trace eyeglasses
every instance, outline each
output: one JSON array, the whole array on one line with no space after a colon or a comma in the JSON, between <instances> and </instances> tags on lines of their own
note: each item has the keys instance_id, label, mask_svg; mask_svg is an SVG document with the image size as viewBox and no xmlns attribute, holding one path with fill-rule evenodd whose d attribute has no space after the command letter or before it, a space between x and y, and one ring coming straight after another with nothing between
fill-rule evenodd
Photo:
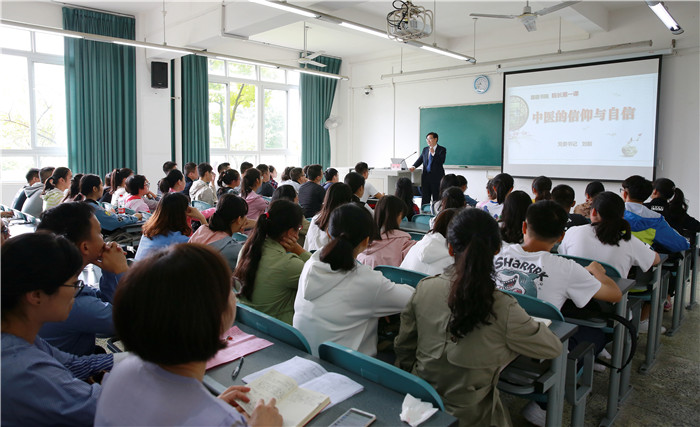
<instances>
[{"instance_id":1,"label":"eyeglasses","mask_svg":"<svg viewBox=\"0 0 700 427\"><path fill-rule=\"evenodd\" d=\"M71 284L62 284L59 286L67 287L71 287L75 289L75 292L74 297L77 297L81 292L85 286L84 282L81 280L77 280L77 281Z\"/></svg>"}]
</instances>

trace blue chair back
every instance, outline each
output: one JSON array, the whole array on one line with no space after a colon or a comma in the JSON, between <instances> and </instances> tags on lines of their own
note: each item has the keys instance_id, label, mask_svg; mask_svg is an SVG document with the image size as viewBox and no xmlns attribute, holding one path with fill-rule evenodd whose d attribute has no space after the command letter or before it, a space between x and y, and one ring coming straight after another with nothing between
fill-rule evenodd
<instances>
[{"instance_id":1,"label":"blue chair back","mask_svg":"<svg viewBox=\"0 0 700 427\"><path fill-rule=\"evenodd\" d=\"M408 372L389 364L333 342L324 342L319 347L319 355L321 359L354 373L394 391L404 394L408 393L417 398L431 403L443 411L445 410L441 397L431 385L424 380Z\"/></svg>"},{"instance_id":2,"label":"blue chair back","mask_svg":"<svg viewBox=\"0 0 700 427\"><path fill-rule=\"evenodd\" d=\"M382 265L374 267L374 271L380 271L384 277L395 283L406 284L410 285L415 288L420 280L429 276L426 274L415 271L404 269L398 267Z\"/></svg>"},{"instance_id":3,"label":"blue chair back","mask_svg":"<svg viewBox=\"0 0 700 427\"><path fill-rule=\"evenodd\" d=\"M411 236L411 240L418 241L422 240L422 238L426 235L423 233L413 232L409 232L407 233Z\"/></svg>"},{"instance_id":4,"label":"blue chair back","mask_svg":"<svg viewBox=\"0 0 700 427\"><path fill-rule=\"evenodd\" d=\"M201 201L196 200L192 201L192 206L198 210L201 211L208 209L212 207L211 205L207 203L202 201Z\"/></svg>"},{"instance_id":5,"label":"blue chair back","mask_svg":"<svg viewBox=\"0 0 700 427\"><path fill-rule=\"evenodd\" d=\"M555 306L548 302L530 296L509 291L501 290L503 292L514 297L522 308L531 316L549 319L553 320L564 321L564 318L560 311Z\"/></svg>"},{"instance_id":6,"label":"blue chair back","mask_svg":"<svg viewBox=\"0 0 700 427\"><path fill-rule=\"evenodd\" d=\"M602 265L605 269L605 273L608 277L615 278L620 278L621 276L617 269L608 264L604 262L599 261L586 258L567 255L558 254L558 256L565 258L570 259L581 265L585 267L589 265L591 262L595 261Z\"/></svg>"},{"instance_id":7,"label":"blue chair back","mask_svg":"<svg viewBox=\"0 0 700 427\"><path fill-rule=\"evenodd\" d=\"M237 232L232 234L232 236L235 241L240 242L245 242L247 239L247 235L244 234L239 232Z\"/></svg>"},{"instance_id":8,"label":"blue chair back","mask_svg":"<svg viewBox=\"0 0 700 427\"><path fill-rule=\"evenodd\" d=\"M311 354L310 346L304 336L297 329L286 323L259 311L249 307L241 303L237 303L236 321L242 324L249 326L288 344L300 350Z\"/></svg>"},{"instance_id":9,"label":"blue chair back","mask_svg":"<svg viewBox=\"0 0 700 427\"><path fill-rule=\"evenodd\" d=\"M430 223L430 219L433 218L433 215L427 214L417 214L412 217L411 221L417 223L428 224Z\"/></svg>"},{"instance_id":10,"label":"blue chair back","mask_svg":"<svg viewBox=\"0 0 700 427\"><path fill-rule=\"evenodd\" d=\"M424 213L428 213L428 215L431 211L431 205L429 204L425 204L421 206L421 212Z\"/></svg>"}]
</instances>

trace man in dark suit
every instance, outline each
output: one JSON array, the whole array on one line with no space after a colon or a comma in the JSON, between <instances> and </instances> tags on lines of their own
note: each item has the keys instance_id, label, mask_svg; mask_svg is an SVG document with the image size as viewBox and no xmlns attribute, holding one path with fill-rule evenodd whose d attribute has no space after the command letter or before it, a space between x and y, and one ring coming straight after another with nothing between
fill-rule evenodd
<instances>
[{"instance_id":1,"label":"man in dark suit","mask_svg":"<svg viewBox=\"0 0 700 427\"><path fill-rule=\"evenodd\" d=\"M424 166L421 178L422 184L422 205L429 204L431 200L431 196L434 201L440 199L439 188L441 179L445 176L444 168L444 164L446 157L446 148L438 145L438 134L434 132L427 133L426 139L428 146L423 149L422 154L416 161L410 169L412 171L423 163Z\"/></svg>"}]
</instances>

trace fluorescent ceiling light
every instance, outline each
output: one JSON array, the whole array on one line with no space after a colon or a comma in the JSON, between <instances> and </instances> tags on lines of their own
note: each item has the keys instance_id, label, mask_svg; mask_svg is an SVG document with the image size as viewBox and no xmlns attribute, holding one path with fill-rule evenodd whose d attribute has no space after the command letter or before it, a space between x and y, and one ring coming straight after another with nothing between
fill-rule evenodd
<instances>
[{"instance_id":1,"label":"fluorescent ceiling light","mask_svg":"<svg viewBox=\"0 0 700 427\"><path fill-rule=\"evenodd\" d=\"M171 52L185 54L195 54L197 51L193 51L175 48L148 43L135 42L117 41L112 42L116 44L136 47L143 48L152 49Z\"/></svg>"},{"instance_id":2,"label":"fluorescent ceiling light","mask_svg":"<svg viewBox=\"0 0 700 427\"><path fill-rule=\"evenodd\" d=\"M347 78L343 76L333 74L329 73L299 68L300 69L295 69L292 71L298 71L299 73L306 74L314 75L324 77L340 80L347 80Z\"/></svg>"},{"instance_id":3,"label":"fluorescent ceiling light","mask_svg":"<svg viewBox=\"0 0 700 427\"><path fill-rule=\"evenodd\" d=\"M472 59L466 56L452 52L442 49L426 45L421 45L420 47L425 50L435 53L454 58L456 59L474 62Z\"/></svg>"},{"instance_id":4,"label":"fluorescent ceiling light","mask_svg":"<svg viewBox=\"0 0 700 427\"><path fill-rule=\"evenodd\" d=\"M225 60L245 64L263 66L270 67L279 69L280 67L275 64L245 59L237 57L229 56L225 56L217 54L214 58L221 60ZM204 56L210 56L209 54Z\"/></svg>"},{"instance_id":5,"label":"fluorescent ceiling light","mask_svg":"<svg viewBox=\"0 0 700 427\"><path fill-rule=\"evenodd\" d=\"M384 32L368 27L355 24L347 22L340 22L340 26L369 34L386 39L388 39L388 35Z\"/></svg>"},{"instance_id":6,"label":"fluorescent ceiling light","mask_svg":"<svg viewBox=\"0 0 700 427\"><path fill-rule=\"evenodd\" d=\"M647 3L651 9L664 24L673 34L678 35L683 33L684 31L680 26L670 14L663 3L664 2L647 1Z\"/></svg>"},{"instance_id":7,"label":"fluorescent ceiling light","mask_svg":"<svg viewBox=\"0 0 700 427\"><path fill-rule=\"evenodd\" d=\"M65 33L61 31L53 31L49 29L39 29L29 28L17 25L8 24L3 22L2 26L15 29L26 30L42 33L61 36L66 37L79 39L83 39L85 37L78 35Z\"/></svg>"},{"instance_id":8,"label":"fluorescent ceiling light","mask_svg":"<svg viewBox=\"0 0 700 427\"><path fill-rule=\"evenodd\" d=\"M298 7L284 3L275 1L259 0L248 0L251 2L267 6L281 10L307 17L312 18L318 18L320 15Z\"/></svg>"}]
</instances>

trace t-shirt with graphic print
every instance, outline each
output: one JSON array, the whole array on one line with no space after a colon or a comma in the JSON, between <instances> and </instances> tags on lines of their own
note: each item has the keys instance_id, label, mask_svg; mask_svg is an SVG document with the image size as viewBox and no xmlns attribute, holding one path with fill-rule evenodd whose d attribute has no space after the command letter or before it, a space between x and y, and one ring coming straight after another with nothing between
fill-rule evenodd
<instances>
[{"instance_id":1,"label":"t-shirt with graphic print","mask_svg":"<svg viewBox=\"0 0 700 427\"><path fill-rule=\"evenodd\" d=\"M494 264L496 272L496 285L500 289L527 295L549 302L560 309L567 299L571 299L577 307L584 307L601 287L601 283L582 266L571 260L563 258L545 251L531 252L525 251L520 244L503 245L501 250L494 258Z\"/></svg>"}]
</instances>

